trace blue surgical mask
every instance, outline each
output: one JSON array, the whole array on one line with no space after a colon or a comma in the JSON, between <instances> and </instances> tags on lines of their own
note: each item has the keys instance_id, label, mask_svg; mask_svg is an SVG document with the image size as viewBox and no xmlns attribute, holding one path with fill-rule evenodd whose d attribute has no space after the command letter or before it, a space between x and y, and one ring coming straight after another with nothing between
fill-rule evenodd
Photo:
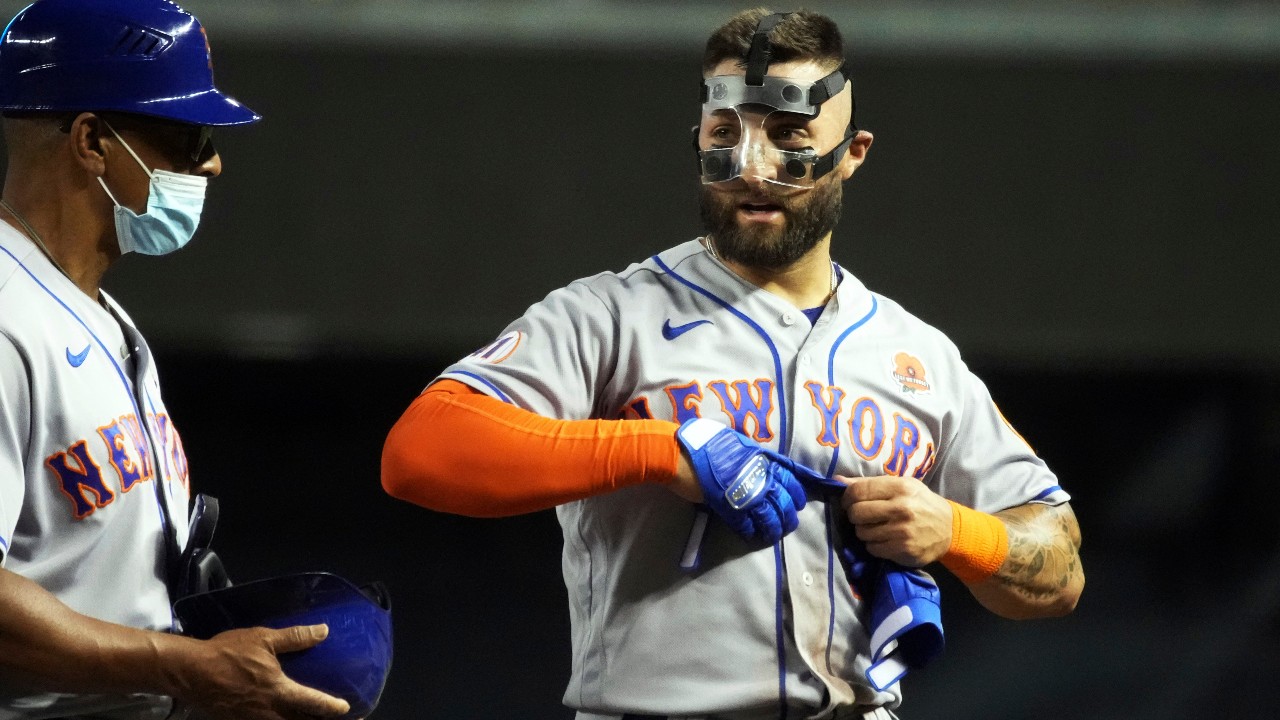
<instances>
[{"instance_id":1,"label":"blue surgical mask","mask_svg":"<svg viewBox=\"0 0 1280 720\"><path fill-rule=\"evenodd\" d=\"M150 177L147 206L142 216L120 204L100 176L98 180L115 205L114 217L119 247L122 254L133 252L155 256L169 254L184 247L191 239L198 225L202 211L207 183L207 177L172 172L159 169L149 170L128 144L107 124L112 133Z\"/></svg>"}]
</instances>

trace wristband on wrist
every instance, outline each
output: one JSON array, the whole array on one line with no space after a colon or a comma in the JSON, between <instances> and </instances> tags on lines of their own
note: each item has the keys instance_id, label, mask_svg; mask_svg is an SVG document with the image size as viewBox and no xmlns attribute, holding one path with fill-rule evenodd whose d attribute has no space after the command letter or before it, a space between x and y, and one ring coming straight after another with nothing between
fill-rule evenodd
<instances>
[{"instance_id":1,"label":"wristband on wrist","mask_svg":"<svg viewBox=\"0 0 1280 720\"><path fill-rule=\"evenodd\" d=\"M1008 536L1006 527L1001 520L993 515L981 512L948 500L952 508L952 539L947 552L941 559L941 564L964 582L970 584L985 580L999 570L1008 554Z\"/></svg>"}]
</instances>

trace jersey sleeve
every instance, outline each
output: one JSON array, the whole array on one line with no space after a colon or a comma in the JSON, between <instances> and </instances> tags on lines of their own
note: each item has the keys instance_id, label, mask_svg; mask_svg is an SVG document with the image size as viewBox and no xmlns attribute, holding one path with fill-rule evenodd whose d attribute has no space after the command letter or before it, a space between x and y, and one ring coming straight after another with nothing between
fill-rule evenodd
<instances>
[{"instance_id":1,"label":"jersey sleeve","mask_svg":"<svg viewBox=\"0 0 1280 720\"><path fill-rule=\"evenodd\" d=\"M484 393L547 417L563 419L585 419L593 417L603 388L616 365L617 327L612 309L594 292L589 279L577 281L551 293L505 329L497 339L447 368L440 377L458 381Z\"/></svg>"},{"instance_id":2,"label":"jersey sleeve","mask_svg":"<svg viewBox=\"0 0 1280 720\"><path fill-rule=\"evenodd\" d=\"M0 566L7 557L25 495L25 468L27 439L30 434L30 394L27 364L9 337L0 333Z\"/></svg>"},{"instance_id":3,"label":"jersey sleeve","mask_svg":"<svg viewBox=\"0 0 1280 720\"><path fill-rule=\"evenodd\" d=\"M933 482L934 488L942 496L981 511L991 513L1032 502L1056 505L1069 501L1070 497L1060 486L1057 477L999 410L984 383L961 363L963 381L955 430L952 440L941 455Z\"/></svg>"}]
</instances>

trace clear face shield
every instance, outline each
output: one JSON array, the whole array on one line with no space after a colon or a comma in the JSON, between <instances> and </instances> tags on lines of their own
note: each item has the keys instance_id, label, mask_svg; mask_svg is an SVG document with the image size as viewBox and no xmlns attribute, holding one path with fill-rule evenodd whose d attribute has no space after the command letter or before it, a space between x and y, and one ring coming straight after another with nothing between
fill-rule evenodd
<instances>
[{"instance_id":1,"label":"clear face shield","mask_svg":"<svg viewBox=\"0 0 1280 720\"><path fill-rule=\"evenodd\" d=\"M851 124L840 143L824 155L814 146L808 124L820 113L822 103L842 90L845 82L843 68L814 83L769 76L758 78L762 82L753 85L747 76L718 76L706 79L703 86L703 115L695 137L695 147L699 155L701 179L704 184L726 182L742 177L792 189L809 189L820 178L832 171L849 147L856 131Z\"/></svg>"}]
</instances>

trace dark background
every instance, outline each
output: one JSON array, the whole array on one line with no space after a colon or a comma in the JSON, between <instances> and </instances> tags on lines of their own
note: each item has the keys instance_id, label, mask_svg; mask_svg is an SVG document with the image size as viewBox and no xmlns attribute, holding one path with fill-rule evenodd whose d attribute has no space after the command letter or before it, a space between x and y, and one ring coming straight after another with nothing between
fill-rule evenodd
<instances>
[{"instance_id":1,"label":"dark background","mask_svg":"<svg viewBox=\"0 0 1280 720\"><path fill-rule=\"evenodd\" d=\"M845 215L834 240L836 258L865 282L949 334L1011 420L1058 473L1081 520L1087 590L1070 618L1013 623L989 615L942 573L948 650L934 666L907 677L903 718L1275 718L1280 598L1276 474L1280 461L1280 293L1276 286L1280 142L1280 22L1262 5L1181 2L1048 4L1066 15L1033 14L1026 3L879 3L810 3L840 19L853 65L859 125L877 136L867 163L846 187ZM405 22L379 21L366 2L187 3L210 27L219 84L267 118L256 126L217 133L226 173L212 184L202 228L190 249L164 259L124 258L105 285L130 311L158 354L167 403L184 437L195 488L220 497L223 510L217 545L237 580L317 568L389 584L395 604L397 659L377 718L571 718L559 700L568 676L568 622L554 513L486 521L438 514L390 499L379 488L378 463L385 432L426 383L449 362L491 339L529 304L574 278L627 265L699 233L690 148L701 39L737 6L724 3L387 3Z\"/></svg>"}]
</instances>

